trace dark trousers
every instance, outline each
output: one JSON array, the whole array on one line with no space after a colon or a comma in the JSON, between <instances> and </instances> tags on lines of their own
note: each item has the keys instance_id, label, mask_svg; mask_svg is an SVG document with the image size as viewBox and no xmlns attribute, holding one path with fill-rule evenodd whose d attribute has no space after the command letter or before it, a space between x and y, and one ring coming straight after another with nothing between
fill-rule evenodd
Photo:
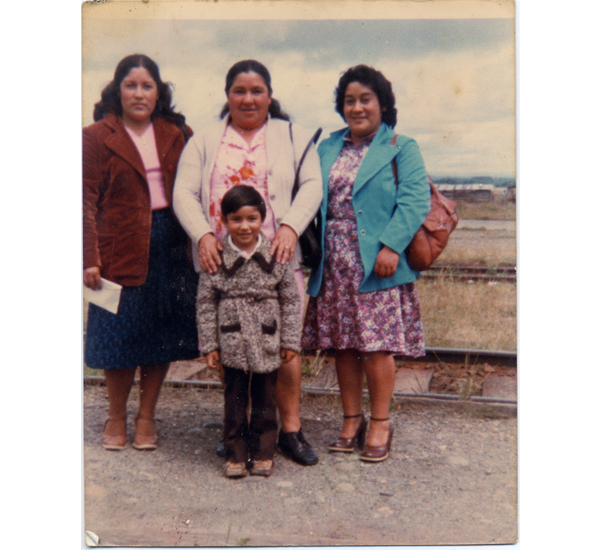
<instances>
[{"instance_id":1,"label":"dark trousers","mask_svg":"<svg viewBox=\"0 0 600 550\"><path fill-rule=\"evenodd\" d=\"M275 398L275 388L277 377L277 370L269 373L252 373L237 369L224 366L225 403L224 426L224 445L231 455L231 461L236 462L244 462L248 459L255 461L273 459L277 442L277 414ZM249 395L251 402L251 417L248 423L247 411Z\"/></svg>"}]
</instances>

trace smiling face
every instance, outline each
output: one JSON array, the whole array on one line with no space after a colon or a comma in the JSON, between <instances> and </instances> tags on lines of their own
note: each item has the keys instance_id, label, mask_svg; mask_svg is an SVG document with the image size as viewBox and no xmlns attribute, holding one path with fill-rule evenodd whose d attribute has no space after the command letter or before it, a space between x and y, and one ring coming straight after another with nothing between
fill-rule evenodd
<instances>
[{"instance_id":1,"label":"smiling face","mask_svg":"<svg viewBox=\"0 0 600 550\"><path fill-rule=\"evenodd\" d=\"M131 69L127 75L121 82L119 89L119 94L121 101L123 121L125 125L133 123L137 125L150 121L151 116L155 109L158 97L158 88L156 83L148 71L142 67L137 67Z\"/></svg>"},{"instance_id":2,"label":"smiling face","mask_svg":"<svg viewBox=\"0 0 600 550\"><path fill-rule=\"evenodd\" d=\"M262 77L255 72L244 72L237 75L227 94L227 101L233 125L245 130L250 130L258 128L266 121L268 113L268 109L271 103L271 95Z\"/></svg>"},{"instance_id":3,"label":"smiling face","mask_svg":"<svg viewBox=\"0 0 600 550\"><path fill-rule=\"evenodd\" d=\"M350 129L351 138L361 139L370 135L378 130L382 121L382 113L379 101L377 95L367 86L358 82L351 82L347 87L344 96L344 107L343 105L344 118Z\"/></svg>"},{"instance_id":4,"label":"smiling face","mask_svg":"<svg viewBox=\"0 0 600 550\"><path fill-rule=\"evenodd\" d=\"M260 212L256 206L243 206L236 211L228 214L224 223L231 237L233 242L240 250L251 252L256 245L263 220Z\"/></svg>"}]
</instances>

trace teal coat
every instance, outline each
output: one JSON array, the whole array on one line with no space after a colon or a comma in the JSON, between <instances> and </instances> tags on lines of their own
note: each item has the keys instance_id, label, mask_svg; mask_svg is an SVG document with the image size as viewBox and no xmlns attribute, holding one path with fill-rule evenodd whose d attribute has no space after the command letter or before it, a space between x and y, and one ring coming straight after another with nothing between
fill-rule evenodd
<instances>
[{"instance_id":1,"label":"teal coat","mask_svg":"<svg viewBox=\"0 0 600 550\"><path fill-rule=\"evenodd\" d=\"M354 183L352 204L356 216L360 254L365 274L360 289L361 293L388 288L415 281L419 274L408 267L404 251L425 219L430 209L430 189L424 162L416 142L404 136L398 136L395 147L390 144L396 132L386 124L382 123L361 163ZM333 133L319 145L318 151L320 156L323 181L324 197L318 214L321 231L321 244L324 250L324 239L328 194L328 177L334 163L341 151L348 128ZM373 272L377 255L384 244L401 255L395 275L386 279L380 279ZM323 277L323 259L320 266L312 271L307 291L310 296L317 297ZM393 159L397 163L399 184L396 185L391 164Z\"/></svg>"}]
</instances>

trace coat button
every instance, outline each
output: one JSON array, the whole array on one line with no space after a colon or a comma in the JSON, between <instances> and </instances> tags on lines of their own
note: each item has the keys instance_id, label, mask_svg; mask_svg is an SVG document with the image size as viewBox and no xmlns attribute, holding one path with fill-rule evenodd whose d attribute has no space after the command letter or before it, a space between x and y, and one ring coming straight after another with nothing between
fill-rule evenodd
<instances>
[{"instance_id":1,"label":"coat button","mask_svg":"<svg viewBox=\"0 0 600 550\"><path fill-rule=\"evenodd\" d=\"M362 210L359 210L358 213L358 215L362 215L363 211L362 213Z\"/></svg>"},{"instance_id":2,"label":"coat button","mask_svg":"<svg viewBox=\"0 0 600 550\"><path fill-rule=\"evenodd\" d=\"M361 230L360 233L360 234L364 236L366 233L366 231L365 230Z\"/></svg>"},{"instance_id":3,"label":"coat button","mask_svg":"<svg viewBox=\"0 0 600 550\"><path fill-rule=\"evenodd\" d=\"M279 224L280 222L281 224L282 218L276 218L276 222Z\"/></svg>"},{"instance_id":4,"label":"coat button","mask_svg":"<svg viewBox=\"0 0 600 550\"><path fill-rule=\"evenodd\" d=\"M276 194L275 196L274 194L270 196L271 201L272 200L275 200L276 196Z\"/></svg>"},{"instance_id":5,"label":"coat button","mask_svg":"<svg viewBox=\"0 0 600 550\"><path fill-rule=\"evenodd\" d=\"M173 172L175 168L174 165L170 164L167 168L168 172Z\"/></svg>"}]
</instances>

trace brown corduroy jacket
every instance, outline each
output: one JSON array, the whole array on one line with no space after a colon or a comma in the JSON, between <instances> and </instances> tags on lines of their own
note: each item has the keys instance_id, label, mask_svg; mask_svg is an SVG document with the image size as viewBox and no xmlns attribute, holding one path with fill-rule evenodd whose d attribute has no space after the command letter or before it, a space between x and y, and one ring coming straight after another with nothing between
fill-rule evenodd
<instances>
[{"instance_id":1,"label":"brown corduroy jacket","mask_svg":"<svg viewBox=\"0 0 600 550\"><path fill-rule=\"evenodd\" d=\"M136 147L127 133L120 117L110 113L103 119L83 129L83 269L99 265L102 277L126 286L141 286L147 278L152 216L150 202L150 194L144 166ZM158 117L153 122L157 148L168 201L172 205L172 194L178 160L185 143L184 135L176 125Z\"/></svg>"}]
</instances>

